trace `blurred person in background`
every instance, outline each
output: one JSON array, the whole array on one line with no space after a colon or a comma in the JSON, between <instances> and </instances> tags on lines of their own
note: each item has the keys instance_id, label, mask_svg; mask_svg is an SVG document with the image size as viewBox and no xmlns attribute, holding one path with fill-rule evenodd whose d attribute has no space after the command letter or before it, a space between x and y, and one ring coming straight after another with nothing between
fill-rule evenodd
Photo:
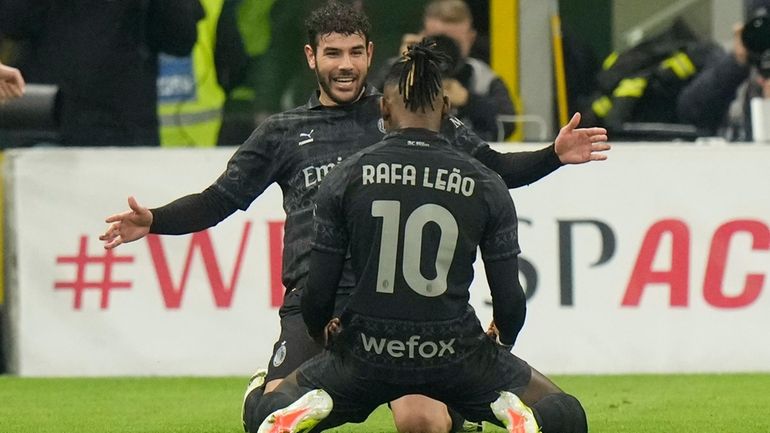
<instances>
[{"instance_id":1,"label":"blurred person in background","mask_svg":"<svg viewBox=\"0 0 770 433\"><path fill-rule=\"evenodd\" d=\"M218 145L238 145L244 142L255 128L272 114L288 110L306 102L306 95L313 91L316 84L313 74L305 67L306 60L302 52L296 49L307 42L301 17L308 16L311 11L323 5L328 0L226 0L222 15L232 14L242 41L238 50L231 46L231 51L241 50L241 54L227 55L231 59L240 55L245 59L241 69L235 69L224 80L218 67L219 80L227 95L224 107L223 119L218 141ZM364 11L372 22L387 22L388 26L378 26L372 29L372 36L381 52L395 52L404 33L420 24L425 2L409 0L340 0L345 3ZM399 20L392 22L393 10L399 10ZM218 57L221 49L218 45L216 52ZM376 56L372 65L378 65Z\"/></svg>"},{"instance_id":2,"label":"blurred person in background","mask_svg":"<svg viewBox=\"0 0 770 433\"><path fill-rule=\"evenodd\" d=\"M444 73L444 91L452 106L452 113L482 138L488 141L497 141L499 136L507 137L514 132L515 124L510 122L503 123L503 131L499 131L497 115L512 115L516 114L512 98L505 84L485 61L469 56L476 37L471 10L463 0L434 0L426 5L423 20L423 30L417 34L404 34L400 52L404 52L408 46L416 43L426 36L437 36L442 35L450 38L457 45L457 49L449 48L444 50L452 59L452 67ZM399 58L394 56L372 82L376 87L381 87L384 73Z\"/></svg>"},{"instance_id":3,"label":"blurred person in background","mask_svg":"<svg viewBox=\"0 0 770 433\"><path fill-rule=\"evenodd\" d=\"M682 93L714 60L721 49L712 41L701 38L680 18L667 28L646 38L637 44L620 52L613 52L604 60L597 75L595 91L588 97L574 102L586 103L584 121L590 124L598 124L607 128L615 139L637 141L682 138L695 139L694 132L688 121L677 116L677 101ZM636 126L647 124L650 128Z\"/></svg>"},{"instance_id":4,"label":"blurred person in background","mask_svg":"<svg viewBox=\"0 0 770 433\"><path fill-rule=\"evenodd\" d=\"M220 81L226 93L223 115L223 120L218 139L218 145L238 145L244 142L258 125L273 114L291 109L303 103L306 95L313 90L312 76L305 68L306 61L301 51L297 49L306 43L305 31L301 17L305 17L314 9L322 5L326 0L227 0L222 14L229 14L241 41L239 50L242 62L232 62L233 55L229 55L231 63L239 63L239 67L231 69L231 73Z\"/></svg>"},{"instance_id":5,"label":"blurred person in background","mask_svg":"<svg viewBox=\"0 0 770 433\"><path fill-rule=\"evenodd\" d=\"M753 141L750 100L758 97L770 101L770 20L770 0L745 0L745 15L751 28L747 28L745 23L735 24L731 51L721 52L719 57L684 89L678 100L677 109L679 117L701 128L709 135L721 135L731 141ZM750 42L756 45L753 51L746 45L744 39L748 34Z\"/></svg>"},{"instance_id":6,"label":"blurred person in background","mask_svg":"<svg viewBox=\"0 0 770 433\"><path fill-rule=\"evenodd\" d=\"M156 81L158 70L158 53L162 52L182 56L189 54L197 38L196 24L203 16L203 10L198 0L134 0L112 1L82 0L0 0L0 29L3 37L23 42L17 66L24 71L28 83L52 84L58 86L56 113L62 144L66 146L159 146Z\"/></svg>"},{"instance_id":7,"label":"blurred person in background","mask_svg":"<svg viewBox=\"0 0 770 433\"><path fill-rule=\"evenodd\" d=\"M181 56L159 53L159 72L157 80L158 94L158 110L161 146L168 147L211 147L216 145L222 120L222 111L225 99L224 84L241 68L244 61L241 38L236 28L233 8L234 0L199 0L206 15L197 23L197 40L190 54L186 56Z\"/></svg>"},{"instance_id":8,"label":"blurred person in background","mask_svg":"<svg viewBox=\"0 0 770 433\"><path fill-rule=\"evenodd\" d=\"M21 73L18 69L0 63L0 103L4 102L13 98L21 97L24 93L25 83Z\"/></svg>"}]
</instances>

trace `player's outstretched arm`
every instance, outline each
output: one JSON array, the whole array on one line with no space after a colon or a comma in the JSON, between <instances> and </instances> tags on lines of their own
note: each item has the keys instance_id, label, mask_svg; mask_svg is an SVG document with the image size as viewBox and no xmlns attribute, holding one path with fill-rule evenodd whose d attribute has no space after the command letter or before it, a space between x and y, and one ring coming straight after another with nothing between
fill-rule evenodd
<instances>
[{"instance_id":1,"label":"player's outstretched arm","mask_svg":"<svg viewBox=\"0 0 770 433\"><path fill-rule=\"evenodd\" d=\"M454 129L455 137L461 147L491 169L495 171L502 177L508 188L516 188L533 183L546 176L565 164L576 164L607 159L606 151L610 149L607 139L607 131L603 128L577 128L581 118L577 112L566 126L561 129L554 143L537 151L499 152L494 150L469 129L463 125Z\"/></svg>"},{"instance_id":2,"label":"player's outstretched arm","mask_svg":"<svg viewBox=\"0 0 770 433\"><path fill-rule=\"evenodd\" d=\"M606 129L600 127L582 128L578 128L581 119L581 115L578 111L567 124L561 128L555 140L555 151L562 164L580 164L592 161L599 161L607 159L606 151L610 150L610 146L607 142L608 138Z\"/></svg>"},{"instance_id":3,"label":"player's outstretched arm","mask_svg":"<svg viewBox=\"0 0 770 433\"><path fill-rule=\"evenodd\" d=\"M4 102L8 100L22 96L24 92L25 83L21 73L18 69L4 65L0 62L0 102Z\"/></svg>"},{"instance_id":4,"label":"player's outstretched arm","mask_svg":"<svg viewBox=\"0 0 770 433\"><path fill-rule=\"evenodd\" d=\"M142 238L148 234L153 220L153 214L148 208L140 206L132 195L128 200L130 210L107 217L105 221L110 224L104 234L98 238L105 242L104 249L112 249L123 243L131 242Z\"/></svg>"}]
</instances>

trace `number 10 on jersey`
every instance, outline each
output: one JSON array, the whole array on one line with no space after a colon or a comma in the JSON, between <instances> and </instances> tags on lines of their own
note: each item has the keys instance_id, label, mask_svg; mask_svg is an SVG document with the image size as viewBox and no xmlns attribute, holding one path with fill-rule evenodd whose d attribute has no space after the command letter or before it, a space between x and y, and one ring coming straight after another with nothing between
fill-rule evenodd
<instances>
[{"instance_id":1,"label":"number 10 on jersey","mask_svg":"<svg viewBox=\"0 0 770 433\"><path fill-rule=\"evenodd\" d=\"M393 293L397 266L398 250L403 252L401 269L405 281L414 292L427 297L441 296L447 289L447 279L458 240L458 226L455 217L445 207L435 204L424 204L415 209L406 219L403 234L400 234L401 202L393 200L377 200L372 202L371 216L382 218L382 231L380 243L379 260L376 291L382 293ZM434 263L436 272L435 278L429 279L423 275L420 268L423 242L438 242L437 252ZM435 223L440 229L440 236L436 239L423 239L424 227L429 223Z\"/></svg>"}]
</instances>

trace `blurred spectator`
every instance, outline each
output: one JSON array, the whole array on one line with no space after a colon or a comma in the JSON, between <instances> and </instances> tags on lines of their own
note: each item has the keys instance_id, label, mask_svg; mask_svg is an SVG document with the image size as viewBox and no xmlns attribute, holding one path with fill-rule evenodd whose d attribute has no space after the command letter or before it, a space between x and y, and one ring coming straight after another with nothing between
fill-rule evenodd
<instances>
[{"instance_id":1,"label":"blurred spectator","mask_svg":"<svg viewBox=\"0 0 770 433\"><path fill-rule=\"evenodd\" d=\"M469 56L475 58L482 60L486 63L490 63L491 57L490 48L490 7L489 0L482 1L474 0L464 0L470 9L473 19L474 30L476 31L476 36L473 44L470 50Z\"/></svg>"},{"instance_id":2,"label":"blurred spectator","mask_svg":"<svg viewBox=\"0 0 770 433\"><path fill-rule=\"evenodd\" d=\"M241 38L241 45L231 44L232 57L246 55L242 69L233 68L229 79L224 79L218 66L219 80L227 95L224 108L223 119L218 141L218 145L238 145L247 139L251 132L271 114L291 109L306 102L308 94L314 90L315 76L307 69L305 55L296 49L307 43L306 29L297 17L305 16L328 0L226 0L218 29L219 34L225 14L231 14ZM387 25L376 25L372 30L372 38L375 42L377 52L395 52L405 30L421 24L425 0L337 0L365 10L373 23L387 23ZM372 64L376 70L387 61L375 54ZM399 11L398 21L392 20L394 9ZM217 57L221 50L218 45L216 52ZM241 55L235 52L242 49Z\"/></svg>"},{"instance_id":3,"label":"blurred spectator","mask_svg":"<svg viewBox=\"0 0 770 433\"><path fill-rule=\"evenodd\" d=\"M752 27L756 22L760 38L758 46L751 52L744 43L745 29L743 23L735 24L732 52L721 52L719 57L682 92L677 105L677 112L681 118L700 127L709 135L723 135L728 139L734 141L753 141L750 100L755 97L770 99L770 34L770 21L763 19L764 27L760 26L758 21L752 21ZM745 5L747 19L766 17L770 11L770 0L746 0ZM763 56L765 61L761 63Z\"/></svg>"},{"instance_id":4,"label":"blurred spectator","mask_svg":"<svg viewBox=\"0 0 770 433\"><path fill-rule=\"evenodd\" d=\"M498 115L515 115L514 104L504 83L488 64L478 59L468 56L476 38L471 12L466 3L461 0L435 0L426 5L423 22L423 30L418 34L408 34L404 35L400 52L404 51L408 45L414 44L426 36L444 35L449 37L456 43L459 50L459 58L455 59L456 66L447 72L444 82L444 92L449 99L453 108L453 114L470 127L481 137L488 141L497 141L499 134L497 120ZM503 136L508 137L515 128L515 124L506 122L503 127ZM375 86L381 87L383 76L381 72L371 81ZM386 64L387 68L398 58L394 58Z\"/></svg>"},{"instance_id":5,"label":"blurred spectator","mask_svg":"<svg viewBox=\"0 0 770 433\"><path fill-rule=\"evenodd\" d=\"M158 132L156 79L158 70L157 53L162 52L183 56L189 54L196 39L196 22L204 16L199 0L124 0L120 1L74 0L0 0L0 29L7 38L26 41L18 65L30 83L54 84L60 89L57 98L57 115L63 144L70 146L146 146L159 144Z\"/></svg>"},{"instance_id":6,"label":"blurred spectator","mask_svg":"<svg viewBox=\"0 0 770 433\"><path fill-rule=\"evenodd\" d=\"M616 140L695 139L695 128L677 116L677 100L683 90L719 54L720 48L715 43L699 39L680 19L666 30L621 53L611 53L605 60L597 77L598 90L590 100L590 109L584 109L584 124L598 124L607 128ZM639 124L656 125L650 128L638 128Z\"/></svg>"},{"instance_id":7,"label":"blurred spectator","mask_svg":"<svg viewBox=\"0 0 770 433\"><path fill-rule=\"evenodd\" d=\"M159 54L158 96L158 112L160 123L161 145L165 147L209 147L216 146L222 120L222 111L225 99L225 94L222 84L234 79L246 61L240 36L236 27L235 5L241 2L230 0L200 0L206 17L199 21L197 27L197 40L189 56L174 56L167 54Z\"/></svg>"},{"instance_id":8,"label":"blurred spectator","mask_svg":"<svg viewBox=\"0 0 770 433\"><path fill-rule=\"evenodd\" d=\"M600 69L600 60L593 48L575 32L562 22L562 36L568 109L569 113L583 112L585 107L590 105L590 100L597 88L597 75Z\"/></svg>"},{"instance_id":9,"label":"blurred spectator","mask_svg":"<svg viewBox=\"0 0 770 433\"><path fill-rule=\"evenodd\" d=\"M20 97L24 93L25 82L19 70L15 68L4 65L0 62L0 103L4 102L12 98Z\"/></svg>"},{"instance_id":10,"label":"blurred spectator","mask_svg":"<svg viewBox=\"0 0 770 433\"><path fill-rule=\"evenodd\" d=\"M327 0L228 0L224 13L231 13L242 42L241 48L245 59L241 69L234 69L230 79L222 83L227 94L224 109L223 121L218 140L218 145L239 145L247 139L256 126L272 114L290 109L307 101L305 96L313 90L313 76L307 69L304 54L296 48L307 44L307 33L302 20L297 17L307 16L310 11L323 4Z\"/></svg>"}]
</instances>

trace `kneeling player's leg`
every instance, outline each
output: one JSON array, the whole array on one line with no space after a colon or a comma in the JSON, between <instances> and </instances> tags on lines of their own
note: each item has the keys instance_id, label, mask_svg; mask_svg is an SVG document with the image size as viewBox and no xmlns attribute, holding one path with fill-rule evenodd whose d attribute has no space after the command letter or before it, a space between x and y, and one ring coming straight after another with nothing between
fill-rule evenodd
<instances>
[{"instance_id":1,"label":"kneeling player's leg","mask_svg":"<svg viewBox=\"0 0 770 433\"><path fill-rule=\"evenodd\" d=\"M248 383L244 396L241 415L244 431L248 433L250 431L250 427L253 423L252 420L255 411L266 388L265 378L267 374L267 369L260 369L253 374Z\"/></svg>"},{"instance_id":2,"label":"kneeling player's leg","mask_svg":"<svg viewBox=\"0 0 770 433\"><path fill-rule=\"evenodd\" d=\"M333 407L332 399L326 391L319 389L314 389L299 385L296 379L296 373L293 373L281 381L280 385L272 392L264 394L254 413L254 421L259 426L252 431L259 433L307 431L315 426L329 415Z\"/></svg>"},{"instance_id":3,"label":"kneeling player's leg","mask_svg":"<svg viewBox=\"0 0 770 433\"><path fill-rule=\"evenodd\" d=\"M424 396L416 395L407 395L391 402L390 406L396 428L399 433L447 433L452 431L452 419L448 413L447 406L443 403Z\"/></svg>"},{"instance_id":4,"label":"kneeling player's leg","mask_svg":"<svg viewBox=\"0 0 770 433\"><path fill-rule=\"evenodd\" d=\"M587 433L587 424L585 414L581 405L573 396L565 393L550 380L519 358L499 347L492 348L488 347L484 350L479 350L473 360L465 363L463 370L454 375L459 380L451 385L456 389L461 389L462 393L452 392L452 388L443 390L435 397L455 408L469 419L476 420L484 420L504 425L512 432L534 433L540 431L544 433Z\"/></svg>"},{"instance_id":5,"label":"kneeling player's leg","mask_svg":"<svg viewBox=\"0 0 770 433\"><path fill-rule=\"evenodd\" d=\"M532 367L532 376L529 383L521 394L521 400L533 409L543 433L584 433L588 431L586 414L580 402L573 396L562 391L548 378Z\"/></svg>"},{"instance_id":6,"label":"kneeling player's leg","mask_svg":"<svg viewBox=\"0 0 770 433\"><path fill-rule=\"evenodd\" d=\"M281 317L281 332L278 340L273 347L273 353L266 374L260 375L261 371L254 375L247 388L243 403L242 418L245 431L255 433L258 425L254 420L254 413L264 394L268 394L278 386L284 378L299 367L303 362L321 352L322 348L309 337L299 308L300 290L295 290L288 293L279 312Z\"/></svg>"},{"instance_id":7,"label":"kneeling player's leg","mask_svg":"<svg viewBox=\"0 0 770 433\"><path fill-rule=\"evenodd\" d=\"M388 383L368 381L359 374L353 374L341 357L329 352L325 352L305 363L295 372L286 377L273 392L265 394L255 413L255 420L261 423L255 433L262 433L306 431L305 429L314 427L313 431L320 431L349 422L361 423L380 405L394 398L397 394Z\"/></svg>"}]
</instances>

